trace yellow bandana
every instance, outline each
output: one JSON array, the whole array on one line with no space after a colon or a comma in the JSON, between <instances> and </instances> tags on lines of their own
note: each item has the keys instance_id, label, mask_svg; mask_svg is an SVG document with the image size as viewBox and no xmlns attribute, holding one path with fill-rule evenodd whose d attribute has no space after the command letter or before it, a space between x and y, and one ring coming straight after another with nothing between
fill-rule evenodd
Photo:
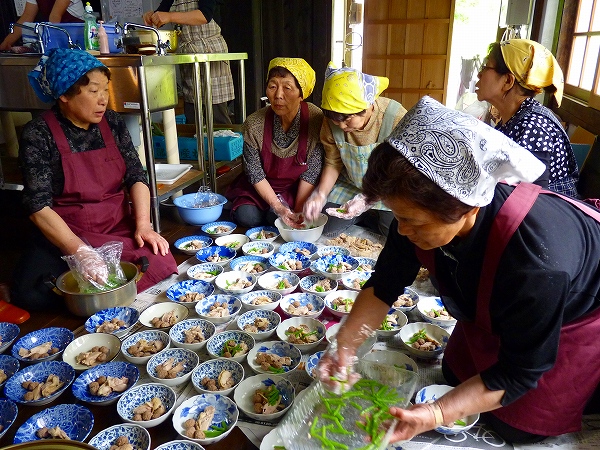
<instances>
[{"instance_id":1,"label":"yellow bandana","mask_svg":"<svg viewBox=\"0 0 600 450\"><path fill-rule=\"evenodd\" d=\"M322 95L322 101L321 108L343 114L354 114L363 111L373 104L378 97L389 86L389 78L374 76L362 73L354 69L348 67L337 69L334 64L330 62L325 73L325 80Z\"/></svg>"},{"instance_id":2,"label":"yellow bandana","mask_svg":"<svg viewBox=\"0 0 600 450\"><path fill-rule=\"evenodd\" d=\"M288 70L296 79L302 90L303 100L310 96L314 88L316 80L315 72L309 64L303 58L276 57L270 61L267 73L274 67L282 67Z\"/></svg>"},{"instance_id":3,"label":"yellow bandana","mask_svg":"<svg viewBox=\"0 0 600 450\"><path fill-rule=\"evenodd\" d=\"M554 94L559 107L562 101L564 82L563 73L557 61L550 51L540 44L534 41L523 39L510 39L500 43L501 52L507 67L515 76L518 83L525 88L532 90L538 93L544 88L552 86L557 90Z\"/></svg>"}]
</instances>

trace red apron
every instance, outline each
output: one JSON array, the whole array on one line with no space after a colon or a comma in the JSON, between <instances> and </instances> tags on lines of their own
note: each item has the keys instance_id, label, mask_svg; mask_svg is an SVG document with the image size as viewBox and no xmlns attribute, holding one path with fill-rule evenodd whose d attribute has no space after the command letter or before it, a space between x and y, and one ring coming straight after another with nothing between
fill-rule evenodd
<instances>
[{"instance_id":1,"label":"red apron","mask_svg":"<svg viewBox=\"0 0 600 450\"><path fill-rule=\"evenodd\" d=\"M123 241L122 260L136 263L142 255L149 259L149 267L137 285L138 293L154 285L170 275L178 273L177 266L171 252L165 256L154 255L148 245L140 248L132 237L135 231L135 224L130 213L129 203L122 185L126 169L125 163L115 141L107 121L103 116L99 126L106 147L86 152L73 153L65 135L57 119L52 111L48 110L41 115L48 125L61 155L62 166L65 180L62 194L53 198L53 209L67 224L77 236L94 247L98 247L109 241Z\"/></svg>"},{"instance_id":2,"label":"red apron","mask_svg":"<svg viewBox=\"0 0 600 450\"><path fill-rule=\"evenodd\" d=\"M38 9L38 16L44 19L44 21L48 21L52 10L57 0L37 0ZM60 21L62 23L79 23L84 22L78 18L73 16L65 10Z\"/></svg>"},{"instance_id":3,"label":"red apron","mask_svg":"<svg viewBox=\"0 0 600 450\"><path fill-rule=\"evenodd\" d=\"M556 361L553 367L540 378L536 387L509 405L490 412L512 427L534 434L552 436L580 430L583 409L600 381L600 372L597 361L600 361L600 346L597 338L600 334L600 308L562 327ZM500 344L498 336L492 334L489 306L496 270L507 243L531 208L539 193L556 195L571 203L589 216L600 222L600 213L574 200L551 191L542 191L539 186L521 182L510 195L496 216L489 235L480 278L475 322L459 321L452 333L444 354L445 360L458 379L464 381L496 363ZM417 249L417 256L435 277L434 252Z\"/></svg>"},{"instance_id":4,"label":"red apron","mask_svg":"<svg viewBox=\"0 0 600 450\"><path fill-rule=\"evenodd\" d=\"M276 194L280 194L293 210L300 176L307 170L307 154L309 119L309 113L308 106L305 102L301 102L300 123L300 128L298 140L298 149L296 155L286 158L281 158L275 155L271 151L273 136L274 111L268 108L265 118L261 155L261 159L266 178ZM232 210L242 205L254 205L263 211L269 209L269 206L256 191L254 187L248 180L246 175L242 173L227 191L227 198L233 201Z\"/></svg>"}]
</instances>

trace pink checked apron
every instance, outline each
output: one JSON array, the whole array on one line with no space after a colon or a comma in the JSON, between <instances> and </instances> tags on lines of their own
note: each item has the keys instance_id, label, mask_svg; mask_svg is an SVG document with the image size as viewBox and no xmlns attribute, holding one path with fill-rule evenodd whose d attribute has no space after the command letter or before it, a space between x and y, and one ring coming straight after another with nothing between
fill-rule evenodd
<instances>
[{"instance_id":1,"label":"pink checked apron","mask_svg":"<svg viewBox=\"0 0 600 450\"><path fill-rule=\"evenodd\" d=\"M76 153L72 152L66 137L57 119L52 111L46 111L41 115L49 127L60 153L65 180L62 194L53 198L53 210L58 213L76 235L94 247L98 247L109 241L123 241L122 260L136 263L142 255L149 259L149 267L136 286L138 293L154 285L168 276L178 272L174 258L170 253L165 256L154 255L148 246L139 248L133 237L135 226L129 210L129 204L122 185L122 181L125 174L126 166L105 118L98 124L106 147L100 149Z\"/></svg>"},{"instance_id":2,"label":"pink checked apron","mask_svg":"<svg viewBox=\"0 0 600 450\"><path fill-rule=\"evenodd\" d=\"M534 434L545 435L556 435L577 431L581 428L582 413L586 403L600 382L600 371L598 365L600 358L600 346L597 341L600 334L600 308L564 326L562 326L556 362L552 369L542 375L536 387L514 402L491 412L500 419L515 428ZM500 343L498 337L492 333L489 306L496 270L507 243L531 208L539 193L556 195L571 203L589 216L600 222L600 213L572 199L550 191L542 191L539 186L522 182L514 190L500 209L494 221L488 238L479 287L475 322L458 322L452 334L444 355L445 360L458 379L464 381L496 363ZM416 248L419 259L435 277L434 252Z\"/></svg>"},{"instance_id":3,"label":"pink checked apron","mask_svg":"<svg viewBox=\"0 0 600 450\"><path fill-rule=\"evenodd\" d=\"M50 14L57 0L37 0L38 10L39 8L38 15L46 20L49 20ZM65 11L61 18L60 23L77 23L84 22L78 18L73 16L65 10Z\"/></svg>"},{"instance_id":4,"label":"pink checked apron","mask_svg":"<svg viewBox=\"0 0 600 450\"><path fill-rule=\"evenodd\" d=\"M300 123L300 130L298 140L298 149L295 156L281 158L273 154L271 150L273 135L274 112L270 107L266 114L264 126L261 159L266 179L276 193L281 195L293 210L300 176L307 170L307 155L309 116L308 104L301 102ZM269 209L269 205L260 196L243 173L232 185L226 196L233 201L233 210L242 205L255 205L263 211Z\"/></svg>"}]
</instances>

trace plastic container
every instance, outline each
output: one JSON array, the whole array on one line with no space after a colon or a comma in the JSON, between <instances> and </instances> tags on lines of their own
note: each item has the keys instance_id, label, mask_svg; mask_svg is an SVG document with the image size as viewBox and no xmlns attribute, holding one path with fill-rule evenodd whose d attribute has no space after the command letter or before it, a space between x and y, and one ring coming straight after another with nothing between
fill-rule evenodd
<instances>
[{"instance_id":1,"label":"plastic container","mask_svg":"<svg viewBox=\"0 0 600 450\"><path fill-rule=\"evenodd\" d=\"M87 2L85 7L84 20L84 44L86 50L93 50L98 51L99 49L98 32L96 20L93 10L89 2Z\"/></svg>"},{"instance_id":2,"label":"plastic container","mask_svg":"<svg viewBox=\"0 0 600 450\"><path fill-rule=\"evenodd\" d=\"M98 34L98 38L100 54L104 55L110 53L108 41L108 36L106 32L106 30L103 25L104 21L99 21Z\"/></svg>"}]
</instances>

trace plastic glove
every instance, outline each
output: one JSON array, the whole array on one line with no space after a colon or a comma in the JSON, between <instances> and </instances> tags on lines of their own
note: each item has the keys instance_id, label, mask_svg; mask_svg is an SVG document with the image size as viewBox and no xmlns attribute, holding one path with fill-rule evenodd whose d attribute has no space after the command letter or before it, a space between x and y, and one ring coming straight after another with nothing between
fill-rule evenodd
<instances>
[{"instance_id":1,"label":"plastic glove","mask_svg":"<svg viewBox=\"0 0 600 450\"><path fill-rule=\"evenodd\" d=\"M317 365L317 376L326 388L337 394L340 394L348 390L361 376L354 371L354 366L357 361L356 355L348 348L341 346L334 340L328 347Z\"/></svg>"},{"instance_id":2,"label":"plastic glove","mask_svg":"<svg viewBox=\"0 0 600 450\"><path fill-rule=\"evenodd\" d=\"M313 221L317 219L323 208L328 197L316 189L314 189L304 205L303 211L305 218L309 221Z\"/></svg>"},{"instance_id":3,"label":"plastic glove","mask_svg":"<svg viewBox=\"0 0 600 450\"><path fill-rule=\"evenodd\" d=\"M361 214L370 209L374 205L371 203L367 203L364 194L358 194L339 208L329 208L325 211L331 216L336 217L344 219L351 219L361 215Z\"/></svg>"},{"instance_id":4,"label":"plastic glove","mask_svg":"<svg viewBox=\"0 0 600 450\"><path fill-rule=\"evenodd\" d=\"M75 261L78 272L85 278L91 282L101 286L105 285L107 283L109 271L106 262L98 252L89 246L80 246L74 255L72 255Z\"/></svg>"},{"instance_id":5,"label":"plastic glove","mask_svg":"<svg viewBox=\"0 0 600 450\"><path fill-rule=\"evenodd\" d=\"M272 208L276 215L288 226L297 229L302 229L306 227L304 224L304 218L303 214L292 211L290 207L285 200L280 194L277 194L277 198L280 202Z\"/></svg>"}]
</instances>

